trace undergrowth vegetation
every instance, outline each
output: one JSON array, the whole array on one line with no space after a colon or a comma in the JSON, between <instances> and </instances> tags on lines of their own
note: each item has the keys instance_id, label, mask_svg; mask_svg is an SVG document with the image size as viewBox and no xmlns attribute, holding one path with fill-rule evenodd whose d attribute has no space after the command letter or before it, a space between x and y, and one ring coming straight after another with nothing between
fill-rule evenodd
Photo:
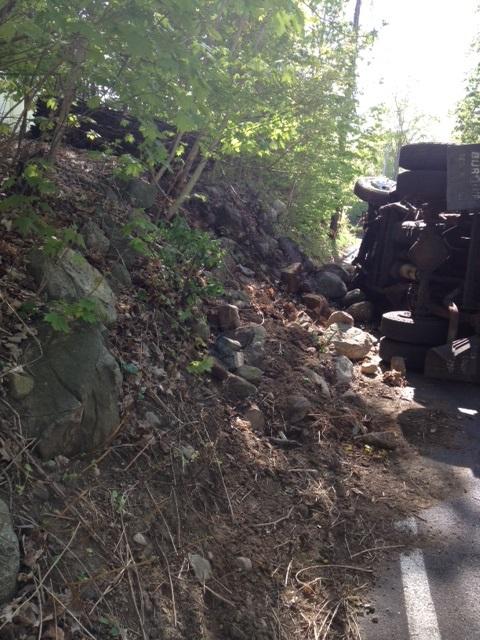
<instances>
[{"instance_id":1,"label":"undergrowth vegetation","mask_svg":"<svg viewBox=\"0 0 480 640\"><path fill-rule=\"evenodd\" d=\"M49 164L54 162L60 142L69 131L77 131L94 153L118 155L116 174L126 177L145 175L158 189L158 206L168 219L173 218L185 203L206 168L234 161L242 176L259 177L259 190L280 194L288 204L287 225L297 237L327 237L330 216L342 211L350 199L350 186L356 170L356 144L360 130L356 112L356 61L370 37L360 32L357 15L353 25L346 13L346 0L318 0L310 3L296 0L209 0L200 4L190 1L94 0L50 3L43 0L8 0L0 9L0 92L7 106L0 115L0 152L9 157L13 175L21 168L23 183L36 187L36 195L16 194L1 206L29 210L34 197L37 208L50 186L44 176ZM95 118L100 107L108 107L123 113L113 139L101 139ZM31 158L32 151L27 143L30 122L40 99L45 110L42 116L37 112L36 124L46 147L42 159ZM17 223L34 224L22 215Z\"/></svg>"}]
</instances>

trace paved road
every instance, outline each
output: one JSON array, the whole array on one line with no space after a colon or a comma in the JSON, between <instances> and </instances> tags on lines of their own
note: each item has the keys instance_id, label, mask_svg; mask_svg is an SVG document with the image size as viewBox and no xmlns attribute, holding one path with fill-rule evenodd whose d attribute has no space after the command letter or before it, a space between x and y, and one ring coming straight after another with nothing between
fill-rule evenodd
<instances>
[{"instance_id":1,"label":"paved road","mask_svg":"<svg viewBox=\"0 0 480 640\"><path fill-rule=\"evenodd\" d=\"M431 447L426 452L427 456L436 460L446 472L454 473L462 489L455 497L420 513L418 517L398 524L411 536L412 549L382 569L380 578L370 599L376 610L361 621L363 640L480 640L480 388L468 385L439 383L417 376L410 382L415 388L415 400L426 407L453 410L452 427L456 434L454 448Z\"/></svg>"}]
</instances>

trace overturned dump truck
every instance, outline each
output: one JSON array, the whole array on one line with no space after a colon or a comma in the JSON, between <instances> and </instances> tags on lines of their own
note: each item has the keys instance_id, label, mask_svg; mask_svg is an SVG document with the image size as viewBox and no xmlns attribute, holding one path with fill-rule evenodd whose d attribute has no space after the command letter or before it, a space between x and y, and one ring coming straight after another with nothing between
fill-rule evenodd
<instances>
[{"instance_id":1,"label":"overturned dump truck","mask_svg":"<svg viewBox=\"0 0 480 640\"><path fill-rule=\"evenodd\" d=\"M396 182L380 177L368 177L357 180L354 193L369 205L364 218L364 235L356 260L356 282L382 310L380 356L388 363L394 355L403 357L410 369L422 370L431 377L480 383L480 145L453 145L429 143L405 145L401 150L399 162L400 168Z\"/></svg>"}]
</instances>

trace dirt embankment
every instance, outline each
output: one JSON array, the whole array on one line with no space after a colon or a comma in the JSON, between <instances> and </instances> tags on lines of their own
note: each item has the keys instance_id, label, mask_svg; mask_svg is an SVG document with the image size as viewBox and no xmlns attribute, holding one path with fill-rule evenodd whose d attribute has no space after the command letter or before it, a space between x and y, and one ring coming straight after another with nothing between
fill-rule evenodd
<instances>
[{"instance_id":1,"label":"dirt embankment","mask_svg":"<svg viewBox=\"0 0 480 640\"><path fill-rule=\"evenodd\" d=\"M356 363L347 377L339 378L336 360L324 338L326 308L301 297L324 272L304 259L292 260L296 247L274 237L274 216L228 187L210 187L187 215L191 225L215 230L228 250L222 274L226 295L205 302L211 324L201 339L220 361L219 343L230 347L214 377L187 372L197 334L193 331L166 334L162 307L149 305L136 293L152 279L152 267L141 261L129 267L132 283L117 295L117 322L109 331L109 347L124 369L120 421L108 444L90 455L60 456L43 462L38 458L7 395L2 395L3 418L1 424L2 493L10 505L22 550L17 596L1 613L0 638L59 640L138 638L153 640L357 638L356 616L363 610L365 590L373 579L378 558L401 545L391 523L432 499L432 485L415 469L416 449L404 439L397 417L413 405L399 387L386 386L379 368L368 378ZM108 171L78 152L64 151L57 167L56 224L86 223L100 207L121 223L127 206L105 188ZM3 358L10 357L30 332L18 311L20 304L32 299L37 291L24 265L31 244L10 229L2 240L1 274ZM225 357L243 352L243 376L226 371ZM279 283L282 268L301 261L300 278ZM221 309L232 303L238 309L231 325L221 322ZM88 259L105 273L111 269L109 258L93 254ZM394 433L388 442L370 436ZM442 493L445 484L440 478L433 493ZM263 335L258 353L251 348Z\"/></svg>"}]
</instances>

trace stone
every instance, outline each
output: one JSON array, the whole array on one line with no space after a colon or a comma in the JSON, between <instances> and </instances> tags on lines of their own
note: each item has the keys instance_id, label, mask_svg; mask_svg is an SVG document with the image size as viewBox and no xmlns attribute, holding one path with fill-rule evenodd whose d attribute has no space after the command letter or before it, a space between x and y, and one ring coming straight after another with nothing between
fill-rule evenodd
<instances>
[{"instance_id":1,"label":"stone","mask_svg":"<svg viewBox=\"0 0 480 640\"><path fill-rule=\"evenodd\" d=\"M110 246L110 241L99 225L92 221L88 221L82 226L81 231L86 247L89 251L100 256L104 256L108 253Z\"/></svg>"},{"instance_id":2,"label":"stone","mask_svg":"<svg viewBox=\"0 0 480 640\"><path fill-rule=\"evenodd\" d=\"M372 348L377 341L372 335L358 328L334 323L328 327L323 336L323 338L327 344L331 344L337 354L345 356L354 361L362 360L369 354Z\"/></svg>"},{"instance_id":3,"label":"stone","mask_svg":"<svg viewBox=\"0 0 480 640\"><path fill-rule=\"evenodd\" d=\"M145 422L151 427L155 429L159 429L168 425L168 420L164 416L160 416L155 413L151 411L147 411L145 414Z\"/></svg>"},{"instance_id":4,"label":"stone","mask_svg":"<svg viewBox=\"0 0 480 640\"><path fill-rule=\"evenodd\" d=\"M346 312L351 315L354 320L358 322L365 323L369 322L373 319L374 313L374 308L373 304L367 301L359 302L350 305L346 310Z\"/></svg>"},{"instance_id":5,"label":"stone","mask_svg":"<svg viewBox=\"0 0 480 640\"><path fill-rule=\"evenodd\" d=\"M35 341L28 342L21 359L28 364L29 373L34 381L33 391L19 400L11 399L12 405L19 414L26 436L37 440L37 448L41 458L48 459L60 455L69 457L84 452L92 451L102 445L115 430L120 422L118 404L122 378L118 364L105 345L101 331L98 327L86 326L66 334L57 333L48 328L40 327L38 332L43 354L39 354L39 348Z\"/></svg>"},{"instance_id":6,"label":"stone","mask_svg":"<svg viewBox=\"0 0 480 640\"><path fill-rule=\"evenodd\" d=\"M330 306L327 299L323 295L310 293L309 293L307 293L302 296L302 301L308 309L314 310L318 310L322 311Z\"/></svg>"},{"instance_id":7,"label":"stone","mask_svg":"<svg viewBox=\"0 0 480 640\"><path fill-rule=\"evenodd\" d=\"M110 271L110 282L114 291L119 292L132 286L132 279L130 273L127 268L122 261L118 261L113 264Z\"/></svg>"},{"instance_id":8,"label":"stone","mask_svg":"<svg viewBox=\"0 0 480 640\"><path fill-rule=\"evenodd\" d=\"M244 275L249 278L253 278L255 276L255 272L251 269L240 264L238 266L239 271Z\"/></svg>"},{"instance_id":9,"label":"stone","mask_svg":"<svg viewBox=\"0 0 480 640\"><path fill-rule=\"evenodd\" d=\"M243 365L238 368L236 373L240 376L253 384L259 384L261 380L263 374L262 370L256 367L248 365Z\"/></svg>"},{"instance_id":10,"label":"stone","mask_svg":"<svg viewBox=\"0 0 480 640\"><path fill-rule=\"evenodd\" d=\"M141 546L145 546L149 545L147 540L143 534L139 532L139 533L134 534L133 539L133 541L137 544Z\"/></svg>"},{"instance_id":11,"label":"stone","mask_svg":"<svg viewBox=\"0 0 480 640\"><path fill-rule=\"evenodd\" d=\"M267 259L271 257L278 249L278 242L274 237L264 234L256 238L255 245L262 258Z\"/></svg>"},{"instance_id":12,"label":"stone","mask_svg":"<svg viewBox=\"0 0 480 640\"><path fill-rule=\"evenodd\" d=\"M287 292L293 294L298 292L300 288L301 284L302 262L296 262L291 264L287 267L281 270L281 275L280 279L282 284L286 287Z\"/></svg>"},{"instance_id":13,"label":"stone","mask_svg":"<svg viewBox=\"0 0 480 640\"><path fill-rule=\"evenodd\" d=\"M244 217L241 211L229 203L226 203L219 206L214 209L217 229L227 229L235 231L244 231Z\"/></svg>"},{"instance_id":14,"label":"stone","mask_svg":"<svg viewBox=\"0 0 480 640\"><path fill-rule=\"evenodd\" d=\"M215 343L214 350L223 364L231 371L234 371L246 363L244 354L241 350L242 348L239 341L228 338L225 336L219 336Z\"/></svg>"},{"instance_id":15,"label":"stone","mask_svg":"<svg viewBox=\"0 0 480 640\"><path fill-rule=\"evenodd\" d=\"M243 378L236 375L230 374L226 382L226 389L229 396L234 400L243 400L247 398L256 393L257 389L255 386Z\"/></svg>"},{"instance_id":16,"label":"stone","mask_svg":"<svg viewBox=\"0 0 480 640\"><path fill-rule=\"evenodd\" d=\"M204 584L212 577L213 573L210 561L202 556L198 554L189 554L189 561L195 575L198 581L202 584Z\"/></svg>"},{"instance_id":17,"label":"stone","mask_svg":"<svg viewBox=\"0 0 480 640\"><path fill-rule=\"evenodd\" d=\"M228 369L217 359L215 357L213 360L212 367L210 371L210 375L216 380L223 381L227 379L229 375Z\"/></svg>"},{"instance_id":18,"label":"stone","mask_svg":"<svg viewBox=\"0 0 480 640\"><path fill-rule=\"evenodd\" d=\"M96 302L99 318L107 324L115 322L117 318L115 295L104 277L98 270L91 266L85 258L71 249L66 248L56 260L52 260L39 250L34 250L30 255L29 267L38 286L44 285L45 290L50 300L64 300L72 302L84 298L92 299Z\"/></svg>"},{"instance_id":19,"label":"stone","mask_svg":"<svg viewBox=\"0 0 480 640\"><path fill-rule=\"evenodd\" d=\"M5 502L0 499L0 604L6 603L14 596L15 592L20 563L20 555L18 539L13 529L11 518L8 508Z\"/></svg>"},{"instance_id":20,"label":"stone","mask_svg":"<svg viewBox=\"0 0 480 640\"><path fill-rule=\"evenodd\" d=\"M240 328L235 331L235 338L243 349L246 348L254 342L265 343L266 338L267 334L266 330L264 326L259 324L251 323Z\"/></svg>"},{"instance_id":21,"label":"stone","mask_svg":"<svg viewBox=\"0 0 480 640\"><path fill-rule=\"evenodd\" d=\"M302 265L305 257L304 254L300 249L297 243L287 237L283 236L278 239L279 247L284 254L289 264L298 262Z\"/></svg>"},{"instance_id":22,"label":"stone","mask_svg":"<svg viewBox=\"0 0 480 640\"><path fill-rule=\"evenodd\" d=\"M352 267L348 267L337 263L331 263L322 266L321 271L325 273L330 273L334 274L340 278L346 285L351 281L353 272Z\"/></svg>"},{"instance_id":23,"label":"stone","mask_svg":"<svg viewBox=\"0 0 480 640\"><path fill-rule=\"evenodd\" d=\"M12 398L16 400L20 400L28 395L33 391L34 385L34 379L30 375L23 371L15 371L9 374L8 379L9 392Z\"/></svg>"},{"instance_id":24,"label":"stone","mask_svg":"<svg viewBox=\"0 0 480 640\"><path fill-rule=\"evenodd\" d=\"M263 431L265 424L265 417L263 413L257 405L253 404L245 411L244 415L245 419L249 422L251 426L254 431Z\"/></svg>"},{"instance_id":25,"label":"stone","mask_svg":"<svg viewBox=\"0 0 480 640\"><path fill-rule=\"evenodd\" d=\"M271 207L279 214L285 213L287 210L287 206L284 202L279 199L275 199L272 203Z\"/></svg>"},{"instance_id":26,"label":"stone","mask_svg":"<svg viewBox=\"0 0 480 640\"><path fill-rule=\"evenodd\" d=\"M352 363L347 356L340 356L335 359L335 368L336 380L337 384L342 385L350 384L353 378L354 371Z\"/></svg>"},{"instance_id":27,"label":"stone","mask_svg":"<svg viewBox=\"0 0 480 640\"><path fill-rule=\"evenodd\" d=\"M155 203L157 192L157 190L155 186L140 178L131 178L127 184L127 191L134 207L138 208L147 209L151 208Z\"/></svg>"},{"instance_id":28,"label":"stone","mask_svg":"<svg viewBox=\"0 0 480 640\"><path fill-rule=\"evenodd\" d=\"M325 379L313 370L306 367L305 366L302 370L303 375L313 384L317 387L321 396L330 401L332 397L329 386Z\"/></svg>"},{"instance_id":29,"label":"stone","mask_svg":"<svg viewBox=\"0 0 480 640\"><path fill-rule=\"evenodd\" d=\"M319 293L325 296L329 299L336 299L343 298L347 292L347 288L343 280L335 273L327 271L321 271L323 272L318 272L311 276L312 285L314 288L314 292Z\"/></svg>"},{"instance_id":30,"label":"stone","mask_svg":"<svg viewBox=\"0 0 480 640\"><path fill-rule=\"evenodd\" d=\"M239 327L241 323L239 314L239 310L237 306L229 304L223 305L218 308L218 322L221 329L226 331L233 330Z\"/></svg>"},{"instance_id":31,"label":"stone","mask_svg":"<svg viewBox=\"0 0 480 640\"><path fill-rule=\"evenodd\" d=\"M252 570L253 566L251 559L244 557L240 557L235 558L235 563L239 569L245 572L248 572Z\"/></svg>"},{"instance_id":32,"label":"stone","mask_svg":"<svg viewBox=\"0 0 480 640\"><path fill-rule=\"evenodd\" d=\"M348 313L344 311L334 311L329 317L326 324L327 327L333 324L346 325L349 327L354 327L354 318Z\"/></svg>"},{"instance_id":33,"label":"stone","mask_svg":"<svg viewBox=\"0 0 480 640\"><path fill-rule=\"evenodd\" d=\"M343 307L348 307L356 303L363 302L366 298L365 293L361 290L357 288L349 291L347 293L341 301Z\"/></svg>"},{"instance_id":34,"label":"stone","mask_svg":"<svg viewBox=\"0 0 480 640\"><path fill-rule=\"evenodd\" d=\"M289 422L295 424L304 420L308 414L312 411L313 407L310 401L302 395L294 395L287 397L285 404L285 413Z\"/></svg>"},{"instance_id":35,"label":"stone","mask_svg":"<svg viewBox=\"0 0 480 640\"><path fill-rule=\"evenodd\" d=\"M375 375L379 373L380 372L380 368L377 362L369 361L367 362L362 363L361 368L361 373L365 375Z\"/></svg>"}]
</instances>

